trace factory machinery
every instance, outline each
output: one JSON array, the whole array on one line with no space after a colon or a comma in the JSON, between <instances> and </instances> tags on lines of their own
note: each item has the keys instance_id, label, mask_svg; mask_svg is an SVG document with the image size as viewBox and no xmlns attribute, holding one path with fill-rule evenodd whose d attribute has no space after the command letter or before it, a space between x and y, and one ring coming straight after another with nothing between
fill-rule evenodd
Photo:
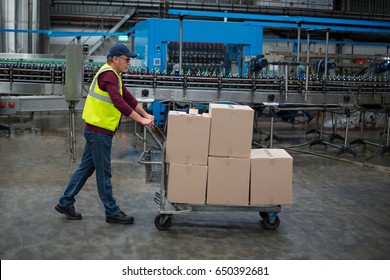
<instances>
[{"instance_id":1,"label":"factory machinery","mask_svg":"<svg viewBox=\"0 0 390 280\"><path fill-rule=\"evenodd\" d=\"M296 63L275 63L284 70L281 76L264 76L265 71L255 71L249 72L242 76L222 73L224 71L206 70L183 68L180 72L175 70L160 72L156 70L149 71L144 67L130 67L122 77L127 88L140 100L145 99L167 101L194 105L215 102L231 102L249 105L262 110L268 107L272 113L279 110L331 110L344 112L348 118L351 110L374 110L386 114L388 119L390 112L390 79L386 74L389 67L388 62L381 62L377 77L321 77L311 76L293 77L288 75L291 69L295 69L300 65ZM81 110L93 76L104 63L104 59L84 62L82 74L82 88L79 93L67 94L66 83L67 68L65 57L57 57L14 54L14 58L9 54L0 57L0 115L10 115L31 112L63 110ZM271 67L273 63L266 63L256 68ZM347 143L342 150L348 152ZM388 143L385 147L388 152Z\"/></svg>"},{"instance_id":2,"label":"factory machinery","mask_svg":"<svg viewBox=\"0 0 390 280\"><path fill-rule=\"evenodd\" d=\"M138 98L147 97L153 99L188 103L233 102L254 105L259 105L271 102L303 106L317 106L335 105L340 107L362 107L384 109L390 107L390 78L384 74L372 77L350 77L342 76L321 78L317 76L289 77L290 69L296 68L298 64L294 63L274 63L285 68L281 76L276 75L272 77L258 73L247 73L242 76L230 74L225 75L220 71L207 70L187 71L165 71L161 73L157 70L148 71L146 67L130 67L122 77L127 88ZM60 104L43 104L51 99L56 100L64 99L66 75L66 64L64 58L57 58L32 55L24 55L24 58L13 58L8 54L0 58L0 85L1 115L9 115L33 111L45 111L67 109ZM94 75L105 62L92 62L86 61L83 67L84 97ZM28 98L42 100L41 104L23 104L23 100ZM382 63L380 67L388 67Z\"/></svg>"},{"instance_id":3,"label":"factory machinery","mask_svg":"<svg viewBox=\"0 0 390 280\"><path fill-rule=\"evenodd\" d=\"M140 22L128 32L134 32L133 50L139 54L136 62L131 65L142 65L138 67L130 67L123 77L124 83L137 98L179 102L190 104L216 102L233 102L258 106L272 106L269 104L283 104L282 108L289 107L307 107L316 108L373 107L386 110L390 106L389 79L387 75L390 71L389 60L384 57L369 66L374 69L372 73L351 77L334 77L329 75L328 70L335 67L328 54L329 30L326 30L326 47L325 56L314 66L310 64L314 61L308 52L306 58L287 59L283 62L268 61L262 55L263 27L256 23L238 22L185 20L179 15L180 20L168 19L150 19ZM66 91L66 78L69 57L55 57L47 55L19 54L0 54L0 115L8 115L34 111L67 110L67 97L72 90ZM76 69L79 63L82 70L83 89L79 93L71 93L71 101L77 103L75 109L82 108L89 84L97 71L105 61L105 57L91 57L86 50L83 55L78 54L74 59L72 69ZM73 75L77 70L68 71ZM75 79L68 77L70 83ZM228 34L220 30L229 30ZM307 45L310 42L308 33ZM75 57L72 51L70 57Z\"/></svg>"}]
</instances>

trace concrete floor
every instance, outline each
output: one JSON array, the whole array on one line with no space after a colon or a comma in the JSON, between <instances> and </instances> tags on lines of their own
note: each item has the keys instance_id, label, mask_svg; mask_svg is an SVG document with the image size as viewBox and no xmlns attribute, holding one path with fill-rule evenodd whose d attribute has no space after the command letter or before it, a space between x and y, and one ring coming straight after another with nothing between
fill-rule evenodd
<instances>
[{"instance_id":1,"label":"concrete floor","mask_svg":"<svg viewBox=\"0 0 390 280\"><path fill-rule=\"evenodd\" d=\"M313 135L306 136L304 127L282 124L274 129L278 138L273 147L295 145L295 150L289 150L294 159L293 194L293 204L284 206L279 214L281 223L277 230L267 230L261 225L258 212L249 211L239 212L192 212L188 214L175 216L169 231L159 231L154 225L158 207L154 201L154 193L159 190L159 185L145 184L145 167L137 163L142 146L133 147L133 122L127 121L123 122L120 130L114 138L112 159L114 194L122 209L136 218L135 225L119 225L106 223L103 208L97 193L94 176L90 179L77 198L76 209L82 213L84 219L77 221L70 221L54 210L59 196L63 191L76 165L71 159L67 134L68 126L67 114L52 114L40 117L11 119L12 133L9 137L2 133L0 139L0 258L17 260L54 259L64 260L73 259L210 259L331 260L390 259L390 154L381 155L377 147L369 145L352 147L357 153L357 157L344 153L337 157L337 148L305 145ZM84 141L81 134L82 122L78 114L77 119L77 160L80 159ZM381 129L372 129L365 134L374 141L378 141ZM358 138L358 130L350 132L350 139ZM268 131L266 121L260 127Z\"/></svg>"}]
</instances>

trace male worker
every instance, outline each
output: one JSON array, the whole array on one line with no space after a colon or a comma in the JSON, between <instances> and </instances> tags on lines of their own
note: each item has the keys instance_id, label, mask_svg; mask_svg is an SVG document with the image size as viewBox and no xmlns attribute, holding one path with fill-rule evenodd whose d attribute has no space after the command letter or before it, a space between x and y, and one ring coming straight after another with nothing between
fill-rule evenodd
<instances>
[{"instance_id":1,"label":"male worker","mask_svg":"<svg viewBox=\"0 0 390 280\"><path fill-rule=\"evenodd\" d=\"M85 122L84 135L86 142L81 162L71 179L64 193L59 199L59 203L54 207L58 212L65 215L69 220L80 220L82 217L80 213L76 212L74 207L75 197L83 187L87 179L96 171L96 179L99 196L105 208L106 222L110 223L131 224L134 222L134 218L124 213L118 206L113 196L111 181L111 149L113 136L118 128L122 114L129 117L143 125L150 126L154 124L154 116L148 114L126 88L122 81L120 74L126 71L130 63L130 58L134 58L138 54L132 53L124 44L116 44L111 48L107 57L107 63L101 67L95 76L90 87L83 112L82 117Z\"/></svg>"}]
</instances>

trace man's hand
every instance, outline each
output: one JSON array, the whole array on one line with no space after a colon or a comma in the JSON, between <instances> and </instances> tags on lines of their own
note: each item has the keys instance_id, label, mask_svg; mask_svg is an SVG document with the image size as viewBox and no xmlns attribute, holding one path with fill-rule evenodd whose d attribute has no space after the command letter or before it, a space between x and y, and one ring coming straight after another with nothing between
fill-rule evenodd
<instances>
[{"instance_id":1,"label":"man's hand","mask_svg":"<svg viewBox=\"0 0 390 280\"><path fill-rule=\"evenodd\" d=\"M155 125L154 124L154 116L149 114L146 116L146 118L151 120L152 124L151 122L151 126Z\"/></svg>"},{"instance_id":2,"label":"man's hand","mask_svg":"<svg viewBox=\"0 0 390 280\"><path fill-rule=\"evenodd\" d=\"M154 116L146 113L146 112L142 115L138 114L136 111L132 111L132 113L128 116L137 122L143 125L146 125L152 127L154 124Z\"/></svg>"},{"instance_id":3,"label":"man's hand","mask_svg":"<svg viewBox=\"0 0 390 280\"><path fill-rule=\"evenodd\" d=\"M146 125L150 127L154 125L154 120L150 118L142 118L141 122L139 122L143 125Z\"/></svg>"}]
</instances>

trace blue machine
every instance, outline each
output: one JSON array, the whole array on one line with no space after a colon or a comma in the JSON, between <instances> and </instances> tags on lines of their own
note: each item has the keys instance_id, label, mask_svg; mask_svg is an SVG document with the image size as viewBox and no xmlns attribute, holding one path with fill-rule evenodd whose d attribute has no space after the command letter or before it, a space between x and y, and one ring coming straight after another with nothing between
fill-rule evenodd
<instances>
[{"instance_id":1,"label":"blue machine","mask_svg":"<svg viewBox=\"0 0 390 280\"><path fill-rule=\"evenodd\" d=\"M219 75L229 76L232 73L241 75L248 72L248 61L244 57L256 57L262 53L263 35L263 27L246 23L191 20L183 20L182 47L182 72L194 75L200 74ZM139 54L137 57L143 61L143 66L147 68L148 72L156 71L179 75L178 67L179 61L180 20L172 19L150 19L138 23L134 28L134 38L135 52ZM166 116L166 107L162 101L155 100L149 108L152 112L158 125L164 125Z\"/></svg>"},{"instance_id":2,"label":"blue machine","mask_svg":"<svg viewBox=\"0 0 390 280\"><path fill-rule=\"evenodd\" d=\"M241 75L246 72L244 57L253 57L262 53L263 35L263 27L243 22L206 21L196 20L183 20L182 28L183 32L182 37L182 67L183 73L188 73L188 71L202 72L207 71L211 74L219 74L228 75L233 72ZM165 71L169 72L177 70L174 66L178 64L179 53L180 29L180 20L176 19L150 19L138 23L134 28L134 39L135 51L140 55L137 57L143 60L143 66L147 67L148 71L158 70L162 73Z\"/></svg>"}]
</instances>

